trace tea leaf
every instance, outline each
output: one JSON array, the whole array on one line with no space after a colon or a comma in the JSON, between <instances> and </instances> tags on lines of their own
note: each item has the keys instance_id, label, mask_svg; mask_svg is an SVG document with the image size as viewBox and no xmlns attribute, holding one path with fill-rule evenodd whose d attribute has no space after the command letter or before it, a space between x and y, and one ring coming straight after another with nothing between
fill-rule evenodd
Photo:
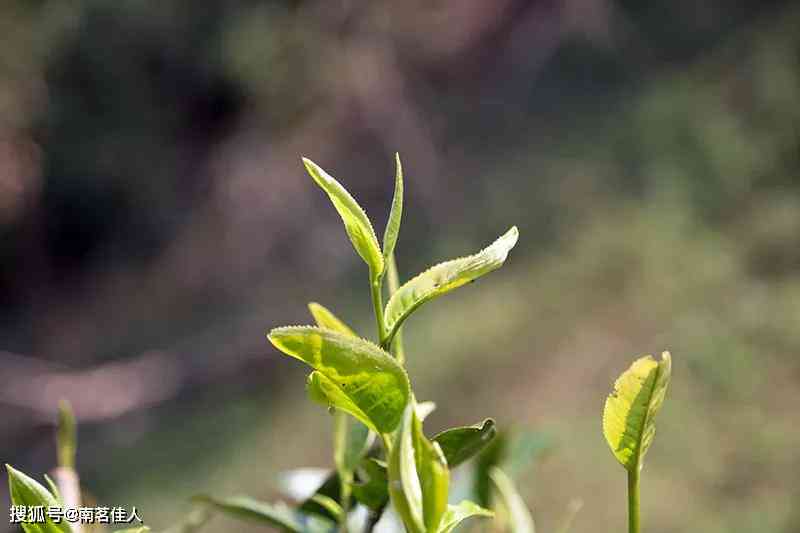
<instances>
[{"instance_id":1,"label":"tea leaf","mask_svg":"<svg viewBox=\"0 0 800 533\"><path fill-rule=\"evenodd\" d=\"M324 518L316 516L310 516L292 509L280 502L273 504L263 502L244 496L224 498L220 499L205 495L201 495L193 498L196 502L205 504L232 517L247 519L259 522L294 533L321 533L328 532L332 533L335 529L334 523Z\"/></svg>"},{"instance_id":2,"label":"tea leaf","mask_svg":"<svg viewBox=\"0 0 800 533\"><path fill-rule=\"evenodd\" d=\"M385 230L383 240L383 253L384 263L387 264L394 251L399 233L401 223L403 204L403 170L399 155L400 154L396 154L396 172L394 193L389 218Z\"/></svg>"},{"instance_id":3,"label":"tea leaf","mask_svg":"<svg viewBox=\"0 0 800 533\"><path fill-rule=\"evenodd\" d=\"M418 307L430 300L468 283L502 266L518 238L518 229L513 227L485 249L473 255L444 262L430 268L401 286L391 297L386 306L384 314L387 329L390 333L387 338L387 346L405 319Z\"/></svg>"},{"instance_id":4,"label":"tea leaf","mask_svg":"<svg viewBox=\"0 0 800 533\"><path fill-rule=\"evenodd\" d=\"M471 426L452 428L442 432L434 437L433 441L439 444L447 460L449 467L453 468L469 459L478 453L488 445L496 435L495 421L487 418L483 423Z\"/></svg>"},{"instance_id":5,"label":"tea leaf","mask_svg":"<svg viewBox=\"0 0 800 533\"><path fill-rule=\"evenodd\" d=\"M334 416L334 457L340 477L350 483L352 472L361 460L374 439L374 434L370 433L368 428L358 421L349 419L344 412L337 411ZM318 303L312 302L308 306L311 313L319 327L329 329L351 337L357 337L353 330L337 317L328 309Z\"/></svg>"},{"instance_id":6,"label":"tea leaf","mask_svg":"<svg viewBox=\"0 0 800 533\"><path fill-rule=\"evenodd\" d=\"M358 337L358 335L346 324L335 315L330 310L318 303L314 302L310 302L308 305L309 310L317 325L321 328L329 329L353 337Z\"/></svg>"},{"instance_id":7,"label":"tea leaf","mask_svg":"<svg viewBox=\"0 0 800 533\"><path fill-rule=\"evenodd\" d=\"M519 494L513 482L503 471L496 467L490 470L489 475L495 487L501 503L509 515L509 524L511 533L535 533L534 521L528 508Z\"/></svg>"},{"instance_id":8,"label":"tea leaf","mask_svg":"<svg viewBox=\"0 0 800 533\"><path fill-rule=\"evenodd\" d=\"M112 533L146 533L152 530L147 526L142 526L140 527L128 528L120 530L116 530Z\"/></svg>"},{"instance_id":9,"label":"tea leaf","mask_svg":"<svg viewBox=\"0 0 800 533\"><path fill-rule=\"evenodd\" d=\"M312 161L303 157L303 162L308 172L319 186L327 193L331 201L344 222L346 231L356 251L368 265L373 278L380 276L384 269L384 259L372 225L363 209L341 184Z\"/></svg>"},{"instance_id":10,"label":"tea leaf","mask_svg":"<svg viewBox=\"0 0 800 533\"><path fill-rule=\"evenodd\" d=\"M425 533L424 525L422 489L417 469L414 445L414 409L412 404L405 409L400 427L398 431L389 455L388 468L389 492L393 504L406 527L408 533Z\"/></svg>"},{"instance_id":11,"label":"tea leaf","mask_svg":"<svg viewBox=\"0 0 800 533\"><path fill-rule=\"evenodd\" d=\"M613 391L606 400L603 417L603 432L612 452L623 467L630 472L637 472L641 469L643 459L652 442L655 432L655 418L663 402L671 375L671 358L669 352L663 352L661 361L657 362L653 357L648 355L637 360L616 380Z\"/></svg>"},{"instance_id":12,"label":"tea leaf","mask_svg":"<svg viewBox=\"0 0 800 533\"><path fill-rule=\"evenodd\" d=\"M494 513L470 501L465 500L456 505L449 505L442 518L438 533L449 533L455 529L461 522L471 517L486 517L490 518L494 516Z\"/></svg>"},{"instance_id":13,"label":"tea leaf","mask_svg":"<svg viewBox=\"0 0 800 533\"><path fill-rule=\"evenodd\" d=\"M12 505L30 507L42 506L45 510L51 506L59 506L59 502L48 489L43 486L34 479L6 464L6 468L8 473L9 491ZM27 533L72 533L68 522L54 523L45 511L45 522L39 523L21 523L22 529Z\"/></svg>"},{"instance_id":14,"label":"tea leaf","mask_svg":"<svg viewBox=\"0 0 800 533\"><path fill-rule=\"evenodd\" d=\"M389 495L387 486L388 482L386 464L374 458L368 458L363 461L359 468L359 477L363 480L353 485L352 489L354 497L360 503L375 511L383 509L389 499Z\"/></svg>"},{"instance_id":15,"label":"tea leaf","mask_svg":"<svg viewBox=\"0 0 800 533\"><path fill-rule=\"evenodd\" d=\"M309 375L308 386L312 398L350 413L377 433L388 433L395 429L399 423L410 396L410 386L406 372L392 356L368 341L347 336L327 329L307 326L276 328L269 333L268 338L277 349L308 364L317 371Z\"/></svg>"}]
</instances>

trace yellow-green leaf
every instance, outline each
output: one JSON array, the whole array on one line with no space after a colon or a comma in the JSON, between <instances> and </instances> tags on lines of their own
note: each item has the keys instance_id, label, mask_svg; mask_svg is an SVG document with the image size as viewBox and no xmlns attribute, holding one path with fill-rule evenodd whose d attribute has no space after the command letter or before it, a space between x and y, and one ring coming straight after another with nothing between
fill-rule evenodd
<instances>
[{"instance_id":1,"label":"yellow-green leaf","mask_svg":"<svg viewBox=\"0 0 800 533\"><path fill-rule=\"evenodd\" d=\"M422 490L417 470L414 443L414 408L413 404L407 407L404 413L401 425L398 431L389 455L388 468L389 492L394 507L404 524L408 533L425 533L424 524Z\"/></svg>"},{"instance_id":2,"label":"yellow-green leaf","mask_svg":"<svg viewBox=\"0 0 800 533\"><path fill-rule=\"evenodd\" d=\"M663 352L661 361L657 361L650 355L638 359L617 379L612 392L606 400L603 416L603 433L616 459L630 472L641 468L643 459L652 442L655 432L655 418L663 402L671 375L671 358L669 352Z\"/></svg>"},{"instance_id":3,"label":"yellow-green leaf","mask_svg":"<svg viewBox=\"0 0 800 533\"><path fill-rule=\"evenodd\" d=\"M319 327L339 332L340 333L354 337L358 337L358 335L346 324L341 320L332 312L328 309L320 304L315 302L308 303L309 310L316 323Z\"/></svg>"},{"instance_id":4,"label":"yellow-green leaf","mask_svg":"<svg viewBox=\"0 0 800 533\"><path fill-rule=\"evenodd\" d=\"M410 397L410 386L406 372L391 355L369 341L348 336L331 330L309 326L275 328L267 335L271 343L279 350L306 363L316 370L308 377L309 392L314 399L349 413L378 433L392 432L399 424Z\"/></svg>"},{"instance_id":5,"label":"yellow-green leaf","mask_svg":"<svg viewBox=\"0 0 800 533\"><path fill-rule=\"evenodd\" d=\"M373 227L365 212L356 201L340 183L312 161L303 157L303 162L308 172L319 186L327 193L331 201L344 222L346 231L356 251L368 265L373 278L382 275L384 268L384 259Z\"/></svg>"},{"instance_id":6,"label":"yellow-green leaf","mask_svg":"<svg viewBox=\"0 0 800 533\"><path fill-rule=\"evenodd\" d=\"M405 283L392 295L387 304L384 313L387 331L390 331L390 339L405 319L422 304L470 282L502 266L518 239L518 229L513 227L485 249L473 255L448 261L434 266Z\"/></svg>"},{"instance_id":7,"label":"yellow-green leaf","mask_svg":"<svg viewBox=\"0 0 800 533\"><path fill-rule=\"evenodd\" d=\"M383 240L383 251L384 263L387 264L394 251L398 237L402 218L403 200L403 170L399 155L400 154L396 154L396 170L394 194L389 217L385 230Z\"/></svg>"},{"instance_id":8,"label":"yellow-green leaf","mask_svg":"<svg viewBox=\"0 0 800 533\"><path fill-rule=\"evenodd\" d=\"M60 505L55 496L42 485L32 478L6 464L8 476L10 498L12 506L24 506L28 508L40 506L44 508L44 522L23 522L21 526L25 533L71 533L71 528L65 520L55 524L47 514L48 507Z\"/></svg>"},{"instance_id":9,"label":"yellow-green leaf","mask_svg":"<svg viewBox=\"0 0 800 533\"><path fill-rule=\"evenodd\" d=\"M523 500L511 478L500 469L494 466L489 472L489 476L493 483L499 497L500 502L508 515L509 524L511 533L535 533L535 525L530 510Z\"/></svg>"},{"instance_id":10,"label":"yellow-green leaf","mask_svg":"<svg viewBox=\"0 0 800 533\"><path fill-rule=\"evenodd\" d=\"M471 517L479 517L490 518L494 516L493 512L478 505L470 501L465 500L456 505L449 505L447 510L444 514L437 533L449 533L455 529L461 522Z\"/></svg>"}]
</instances>

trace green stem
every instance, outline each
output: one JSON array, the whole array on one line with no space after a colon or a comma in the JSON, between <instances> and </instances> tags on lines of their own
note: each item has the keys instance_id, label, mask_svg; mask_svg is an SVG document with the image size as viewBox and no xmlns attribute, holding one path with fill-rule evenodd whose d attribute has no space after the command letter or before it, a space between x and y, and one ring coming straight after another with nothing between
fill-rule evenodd
<instances>
[{"instance_id":1,"label":"green stem","mask_svg":"<svg viewBox=\"0 0 800 533\"><path fill-rule=\"evenodd\" d=\"M400 364L404 364L405 359L402 338L402 333L399 329L395 332L393 331L391 335L384 340L388 344L387 349L392 350ZM388 257L387 264L387 278L389 294L390 296L396 292L400 286L400 282L394 254L392 254Z\"/></svg>"},{"instance_id":2,"label":"green stem","mask_svg":"<svg viewBox=\"0 0 800 533\"><path fill-rule=\"evenodd\" d=\"M382 290L382 276L371 276L370 288L375 317L377 326L379 345L383 345L387 334L384 320Z\"/></svg>"},{"instance_id":3,"label":"green stem","mask_svg":"<svg viewBox=\"0 0 800 533\"><path fill-rule=\"evenodd\" d=\"M632 470L628 471L628 513L629 533L640 533L640 528L639 514L640 510L639 477L640 472L637 464Z\"/></svg>"}]
</instances>

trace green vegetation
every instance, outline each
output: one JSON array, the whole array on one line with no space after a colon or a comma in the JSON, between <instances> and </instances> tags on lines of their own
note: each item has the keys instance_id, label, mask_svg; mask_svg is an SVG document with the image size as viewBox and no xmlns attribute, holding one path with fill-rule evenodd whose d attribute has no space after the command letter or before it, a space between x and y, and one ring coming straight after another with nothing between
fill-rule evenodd
<instances>
[{"instance_id":1,"label":"green vegetation","mask_svg":"<svg viewBox=\"0 0 800 533\"><path fill-rule=\"evenodd\" d=\"M353 526L356 503L369 511L357 528L370 533L391 504L407 533L448 533L471 517L491 518L498 514L498 529L518 533L535 533L533 516L503 464L508 457L508 434L499 438L492 418L475 425L448 429L431 438L424 433L423 421L436 407L432 402L417 402L406 369L400 327L420 306L501 267L518 241L518 229L514 227L476 254L438 264L400 285L393 256L402 218L403 173L398 155L394 198L382 247L364 210L341 184L308 159L303 160L310 175L328 195L342 219L354 249L369 267L369 287L377 327L375 343L364 339L326 307L312 301L308 307L317 325L273 328L267 338L280 351L307 364L312 370L307 379L307 394L334 415L333 457L336 468L309 499L295 508L280 502L272 504L247 497L194 496L193 501L199 506L294 533L346 532ZM618 380L606 402L602 429L614 455L628 472L629 533L639 533L639 475L655 432L654 419L664 400L671 373L671 356L665 352L660 363L649 356L637 360ZM57 434L58 478L49 489L8 465L12 506L77 506L81 500L62 497L67 492L79 494L75 471L76 423L68 403L60 408ZM451 504L454 488L451 470L475 457L479 458L472 471L471 498ZM48 517L44 522L22 521L25 533L76 533L67 521L55 522ZM203 526L209 514L193 514L172 529L188 533ZM561 530L567 531L576 510L574 505ZM384 307L385 279L390 297ZM147 526L124 531L148 531Z\"/></svg>"}]
</instances>

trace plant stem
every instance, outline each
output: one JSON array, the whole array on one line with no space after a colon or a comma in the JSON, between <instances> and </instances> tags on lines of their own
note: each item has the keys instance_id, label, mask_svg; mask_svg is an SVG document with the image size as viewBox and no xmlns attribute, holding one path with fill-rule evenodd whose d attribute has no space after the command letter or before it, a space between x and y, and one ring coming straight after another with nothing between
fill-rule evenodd
<instances>
[{"instance_id":1,"label":"plant stem","mask_svg":"<svg viewBox=\"0 0 800 533\"><path fill-rule=\"evenodd\" d=\"M638 465L635 465L633 469L628 471L628 513L629 533L640 533L640 528L639 513L640 509L639 496L639 479L640 471Z\"/></svg>"},{"instance_id":2,"label":"plant stem","mask_svg":"<svg viewBox=\"0 0 800 533\"><path fill-rule=\"evenodd\" d=\"M374 312L376 320L378 335L378 344L383 345L387 334L384 322L382 288L382 276L371 276L370 287Z\"/></svg>"},{"instance_id":3,"label":"plant stem","mask_svg":"<svg viewBox=\"0 0 800 533\"><path fill-rule=\"evenodd\" d=\"M389 295L394 294L400 288L400 282L394 254L392 254L388 257L387 264L387 278ZM392 339L385 339L388 344L387 349L392 350L399 363L403 366L405 358L402 337L402 333L399 329Z\"/></svg>"}]
</instances>

